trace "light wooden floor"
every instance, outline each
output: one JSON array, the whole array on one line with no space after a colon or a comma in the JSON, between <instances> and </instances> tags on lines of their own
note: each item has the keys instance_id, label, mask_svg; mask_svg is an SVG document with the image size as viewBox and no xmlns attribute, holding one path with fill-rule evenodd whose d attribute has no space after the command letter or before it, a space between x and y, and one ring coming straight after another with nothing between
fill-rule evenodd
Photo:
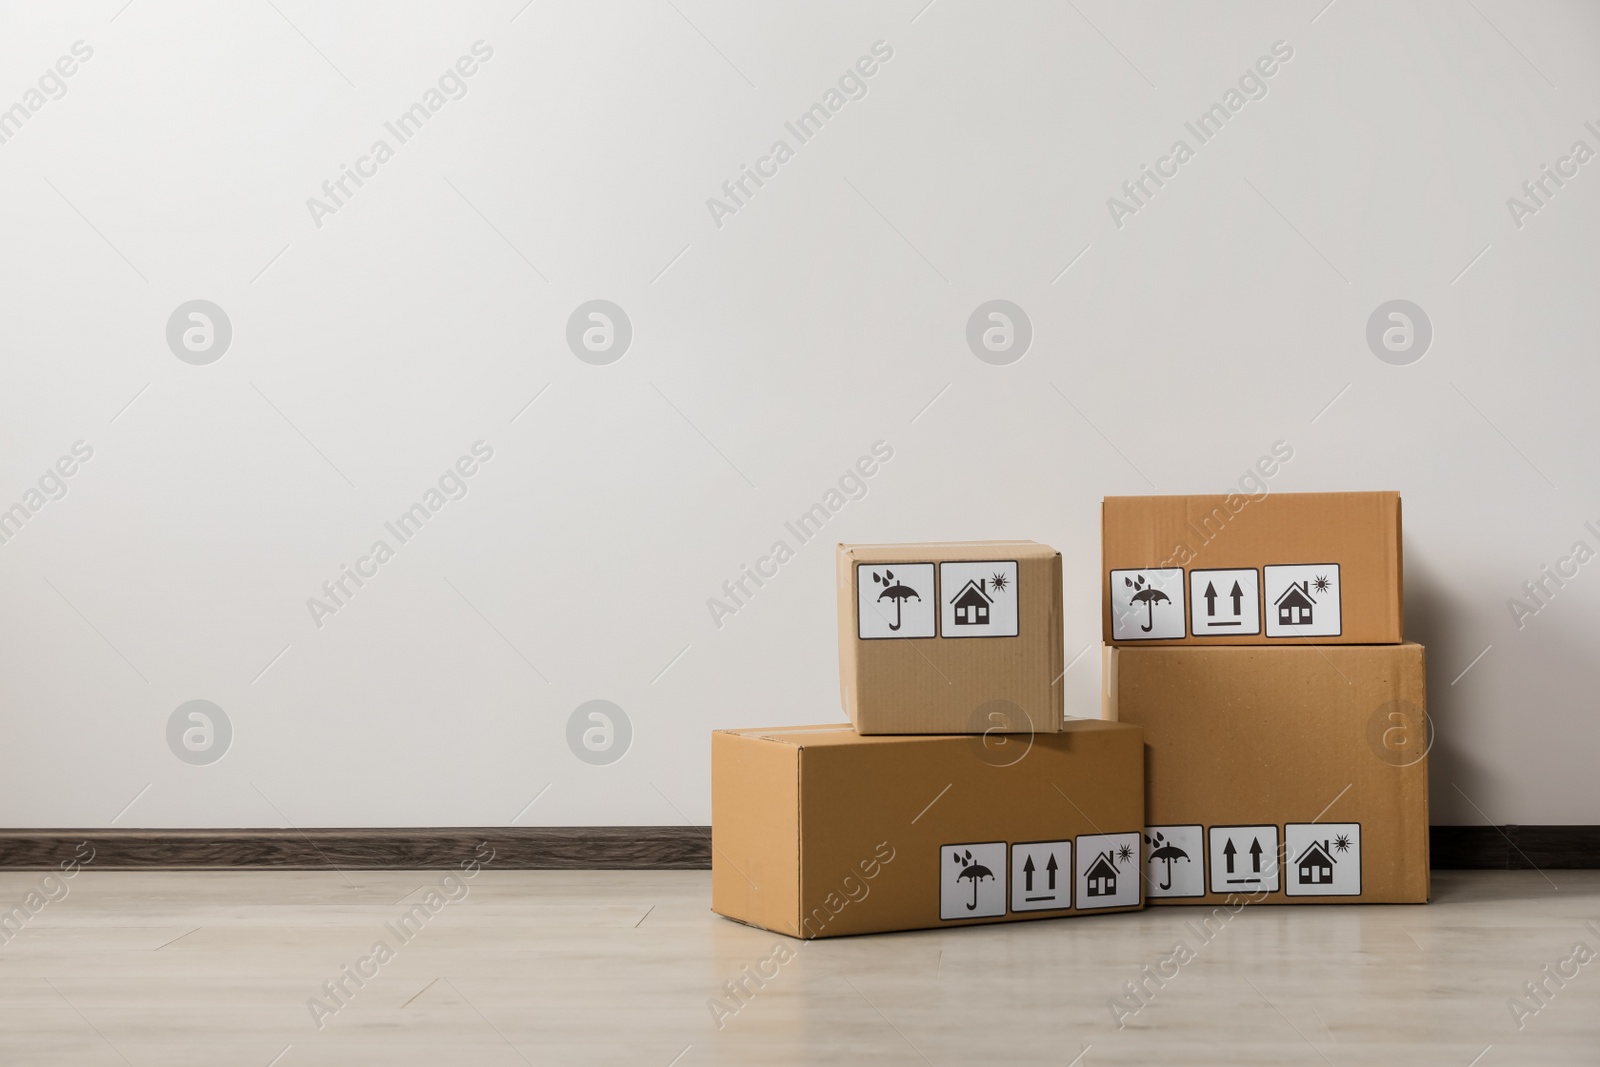
<instances>
[{"instance_id":1,"label":"light wooden floor","mask_svg":"<svg viewBox=\"0 0 1600 1067\"><path fill-rule=\"evenodd\" d=\"M1439 872L1432 906L1250 907L1204 944L1189 925L1205 913L1193 908L798 944L710 914L708 873L482 872L318 1030L305 1002L380 939L399 944L386 928L438 873L128 873L84 871L0 951L0 1063L36 1065L383 1065L668 1064L1058 1064L1437 1064L1452 1067L1600 1063L1600 960L1587 964L1518 1029L1507 1001L1583 942L1600 952L1600 872ZM1107 1003L1148 964L1154 970L1181 939L1197 952L1120 1030ZM780 943L798 952L719 1029L706 1002ZM0 873L0 911L22 902L41 874Z\"/></svg>"}]
</instances>

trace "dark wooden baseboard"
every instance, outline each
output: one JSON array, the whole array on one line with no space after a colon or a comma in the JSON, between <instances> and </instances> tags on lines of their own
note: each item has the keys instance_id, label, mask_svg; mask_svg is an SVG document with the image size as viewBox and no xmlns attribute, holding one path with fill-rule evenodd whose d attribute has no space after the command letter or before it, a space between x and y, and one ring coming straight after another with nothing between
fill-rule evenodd
<instances>
[{"instance_id":1,"label":"dark wooden baseboard","mask_svg":"<svg viewBox=\"0 0 1600 1067\"><path fill-rule=\"evenodd\" d=\"M1600 825L1509 825L1505 826L1435 826L1431 828L1431 863L1434 869L1488 869L1492 870L1600 868Z\"/></svg>"},{"instance_id":2,"label":"dark wooden baseboard","mask_svg":"<svg viewBox=\"0 0 1600 1067\"><path fill-rule=\"evenodd\" d=\"M710 869L710 827L678 826L611 826L607 827L551 827L284 829L196 829L0 830L0 868L47 869L78 856L90 855L83 842L93 849L91 869L223 869L232 868L318 870L446 869L477 858L493 869Z\"/></svg>"},{"instance_id":3,"label":"dark wooden baseboard","mask_svg":"<svg viewBox=\"0 0 1600 1067\"><path fill-rule=\"evenodd\" d=\"M444 869L493 854L487 866L498 869L709 869L711 860L710 828L690 826L615 826L607 827L553 827L150 830L134 829L62 830L0 830L0 869L44 870L90 854L81 844L93 850L92 869L264 869L325 870ZM1431 857L1434 869L1557 869L1600 868L1600 826L1432 826Z\"/></svg>"}]
</instances>

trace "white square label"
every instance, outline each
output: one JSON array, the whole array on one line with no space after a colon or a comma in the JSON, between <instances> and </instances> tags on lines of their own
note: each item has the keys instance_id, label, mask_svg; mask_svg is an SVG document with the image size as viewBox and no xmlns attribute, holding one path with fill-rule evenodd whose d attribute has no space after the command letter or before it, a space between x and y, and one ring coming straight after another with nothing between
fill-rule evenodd
<instances>
[{"instance_id":1,"label":"white square label","mask_svg":"<svg viewBox=\"0 0 1600 1067\"><path fill-rule=\"evenodd\" d=\"M1006 913L1005 875L1008 844L1001 842L941 846L939 872L940 919L944 920L1002 916Z\"/></svg>"},{"instance_id":2,"label":"white square label","mask_svg":"<svg viewBox=\"0 0 1600 1067\"><path fill-rule=\"evenodd\" d=\"M1361 840L1360 825L1355 823L1299 824L1285 824L1285 889L1288 896L1359 896L1361 892Z\"/></svg>"},{"instance_id":3,"label":"white square label","mask_svg":"<svg viewBox=\"0 0 1600 1067\"><path fill-rule=\"evenodd\" d=\"M1339 636L1342 632L1339 564L1334 564L1266 566L1264 570L1266 633L1267 637Z\"/></svg>"},{"instance_id":4,"label":"white square label","mask_svg":"<svg viewBox=\"0 0 1600 1067\"><path fill-rule=\"evenodd\" d=\"M1196 637L1260 634L1259 573L1253 568L1242 569L1204 569L1189 571L1189 599L1191 614L1191 633Z\"/></svg>"},{"instance_id":5,"label":"white square label","mask_svg":"<svg viewBox=\"0 0 1600 1067\"><path fill-rule=\"evenodd\" d=\"M1255 826L1211 827L1209 831L1209 859L1212 892L1222 894L1232 893L1275 892L1279 889L1278 830L1276 825Z\"/></svg>"},{"instance_id":6,"label":"white square label","mask_svg":"<svg viewBox=\"0 0 1600 1067\"><path fill-rule=\"evenodd\" d=\"M1072 867L1071 861L1072 845L1070 841L1017 843L1011 847L1011 911L1016 912L1070 908L1071 899Z\"/></svg>"},{"instance_id":7,"label":"white square label","mask_svg":"<svg viewBox=\"0 0 1600 1067\"><path fill-rule=\"evenodd\" d=\"M1140 833L1117 834L1083 835L1076 839L1076 878L1077 906L1079 910L1136 905L1141 901Z\"/></svg>"},{"instance_id":8,"label":"white square label","mask_svg":"<svg viewBox=\"0 0 1600 1067\"><path fill-rule=\"evenodd\" d=\"M1114 570L1110 572L1110 595L1113 640L1124 641L1182 638L1186 636L1184 605L1184 573L1181 568Z\"/></svg>"},{"instance_id":9,"label":"white square label","mask_svg":"<svg viewBox=\"0 0 1600 1067\"><path fill-rule=\"evenodd\" d=\"M936 597L933 563L881 564L858 563L856 567L858 635L861 639L910 638L927 638L936 636Z\"/></svg>"},{"instance_id":10,"label":"white square label","mask_svg":"<svg viewBox=\"0 0 1600 1067\"><path fill-rule=\"evenodd\" d=\"M1144 833L1144 871L1146 897L1153 898L1199 897L1205 895L1203 831L1201 825L1147 826Z\"/></svg>"},{"instance_id":11,"label":"white square label","mask_svg":"<svg viewBox=\"0 0 1600 1067\"><path fill-rule=\"evenodd\" d=\"M1018 637L1019 613L1018 563L1010 560L981 562L944 562L939 565L941 610L940 635L945 638L978 637Z\"/></svg>"}]
</instances>

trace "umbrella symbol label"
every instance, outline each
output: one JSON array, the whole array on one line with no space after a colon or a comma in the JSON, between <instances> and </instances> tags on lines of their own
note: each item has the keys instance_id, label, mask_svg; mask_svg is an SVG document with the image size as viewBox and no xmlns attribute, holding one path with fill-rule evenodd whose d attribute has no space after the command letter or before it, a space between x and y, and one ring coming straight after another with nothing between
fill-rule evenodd
<instances>
[{"instance_id":1,"label":"umbrella symbol label","mask_svg":"<svg viewBox=\"0 0 1600 1067\"><path fill-rule=\"evenodd\" d=\"M1180 639L1186 637L1184 575L1183 568L1153 569L1123 569L1110 571L1110 601L1112 616L1112 640L1117 641Z\"/></svg>"},{"instance_id":2,"label":"umbrella symbol label","mask_svg":"<svg viewBox=\"0 0 1600 1067\"><path fill-rule=\"evenodd\" d=\"M1189 571L1190 630L1194 637L1206 637L1261 634L1260 619L1259 572L1254 568L1238 569L1199 569Z\"/></svg>"},{"instance_id":3,"label":"umbrella symbol label","mask_svg":"<svg viewBox=\"0 0 1600 1067\"><path fill-rule=\"evenodd\" d=\"M1144 833L1144 872L1146 897L1153 898L1201 897L1205 894L1203 829L1200 825L1146 826Z\"/></svg>"},{"instance_id":4,"label":"umbrella symbol label","mask_svg":"<svg viewBox=\"0 0 1600 1067\"><path fill-rule=\"evenodd\" d=\"M1068 841L1018 843L1011 846L1011 911L1018 912L1068 909L1071 904L1072 866L1072 843Z\"/></svg>"},{"instance_id":5,"label":"umbrella symbol label","mask_svg":"<svg viewBox=\"0 0 1600 1067\"><path fill-rule=\"evenodd\" d=\"M1267 637L1341 636L1342 630L1339 564L1333 563L1265 566L1263 582Z\"/></svg>"},{"instance_id":6,"label":"umbrella symbol label","mask_svg":"<svg viewBox=\"0 0 1600 1067\"><path fill-rule=\"evenodd\" d=\"M940 635L946 638L1016 637L1019 632L1019 568L1016 560L942 562L939 566L940 608L941 616Z\"/></svg>"},{"instance_id":7,"label":"umbrella symbol label","mask_svg":"<svg viewBox=\"0 0 1600 1067\"><path fill-rule=\"evenodd\" d=\"M939 864L940 887L939 892L941 920L950 920L1003 916L1006 912L1006 841L941 846Z\"/></svg>"},{"instance_id":8,"label":"umbrella symbol label","mask_svg":"<svg viewBox=\"0 0 1600 1067\"><path fill-rule=\"evenodd\" d=\"M933 563L857 563L856 571L858 636L862 639L928 638L936 636L937 603Z\"/></svg>"}]
</instances>

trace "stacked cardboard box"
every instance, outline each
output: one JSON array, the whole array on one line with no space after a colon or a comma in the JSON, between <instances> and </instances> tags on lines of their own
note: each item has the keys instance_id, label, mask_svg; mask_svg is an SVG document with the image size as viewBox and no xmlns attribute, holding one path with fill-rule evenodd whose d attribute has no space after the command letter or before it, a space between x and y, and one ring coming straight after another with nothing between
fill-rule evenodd
<instances>
[{"instance_id":1,"label":"stacked cardboard box","mask_svg":"<svg viewBox=\"0 0 1600 1067\"><path fill-rule=\"evenodd\" d=\"M724 916L802 938L1135 910L1144 906L1139 852L1144 816L1144 751L1137 726L1063 717L1061 556L1048 546L1025 541L839 547L838 584L842 703L852 725L719 731L712 747L713 908Z\"/></svg>"},{"instance_id":2,"label":"stacked cardboard box","mask_svg":"<svg viewBox=\"0 0 1600 1067\"><path fill-rule=\"evenodd\" d=\"M1106 498L1103 512L1105 718L1142 726L1147 753L1146 895L1153 904L1218 902L1233 899L1280 903L1426 902L1429 890L1424 649L1402 641L1402 559L1399 497L1393 493Z\"/></svg>"},{"instance_id":3,"label":"stacked cardboard box","mask_svg":"<svg viewBox=\"0 0 1600 1067\"><path fill-rule=\"evenodd\" d=\"M1030 540L839 547L837 559L841 702L850 725L719 731L713 738L713 908L725 916L801 938L1134 910L1145 904L1267 902L1423 902L1428 898L1427 735L1422 646L1402 642L1400 502L1394 493L1107 498L1103 513L1105 688L1101 719L1067 718L1064 707L1061 555Z\"/></svg>"},{"instance_id":4,"label":"stacked cardboard box","mask_svg":"<svg viewBox=\"0 0 1600 1067\"><path fill-rule=\"evenodd\" d=\"M713 908L724 916L803 938L1038 918L1140 908L1139 843L1143 820L1142 744L1137 728L1083 719L1060 733L1017 739L1013 752L986 747L982 735L861 736L847 725L719 732L713 737Z\"/></svg>"}]
</instances>

